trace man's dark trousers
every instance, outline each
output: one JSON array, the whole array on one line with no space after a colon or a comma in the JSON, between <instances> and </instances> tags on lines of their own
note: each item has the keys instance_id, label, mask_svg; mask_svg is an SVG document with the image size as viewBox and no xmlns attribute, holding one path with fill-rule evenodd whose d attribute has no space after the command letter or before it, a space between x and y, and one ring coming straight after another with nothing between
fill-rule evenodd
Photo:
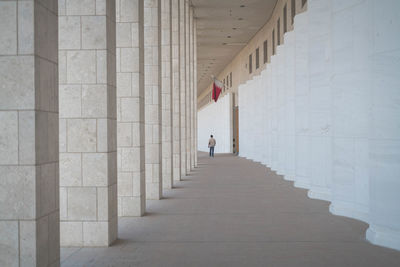
<instances>
[{"instance_id":1,"label":"man's dark trousers","mask_svg":"<svg viewBox=\"0 0 400 267\"><path fill-rule=\"evenodd\" d=\"M214 157L214 147L210 147L210 152L209 153L210 157Z\"/></svg>"}]
</instances>

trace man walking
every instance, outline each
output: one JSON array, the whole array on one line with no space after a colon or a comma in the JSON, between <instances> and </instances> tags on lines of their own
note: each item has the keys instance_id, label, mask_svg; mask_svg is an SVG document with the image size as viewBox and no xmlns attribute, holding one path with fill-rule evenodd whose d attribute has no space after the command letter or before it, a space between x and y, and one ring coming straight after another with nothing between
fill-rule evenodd
<instances>
[{"instance_id":1,"label":"man walking","mask_svg":"<svg viewBox=\"0 0 400 267\"><path fill-rule=\"evenodd\" d=\"M214 148L216 144L216 140L213 137L213 135L211 135L208 143L208 146L210 150L209 155L210 157L214 157Z\"/></svg>"}]
</instances>

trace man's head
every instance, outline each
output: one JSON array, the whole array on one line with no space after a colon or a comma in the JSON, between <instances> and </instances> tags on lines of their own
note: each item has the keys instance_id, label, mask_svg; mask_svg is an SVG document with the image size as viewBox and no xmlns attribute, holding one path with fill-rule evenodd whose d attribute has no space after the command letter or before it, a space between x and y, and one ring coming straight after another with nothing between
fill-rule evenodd
<instances>
[{"instance_id":1,"label":"man's head","mask_svg":"<svg viewBox=\"0 0 400 267\"><path fill-rule=\"evenodd\" d=\"M211 138L213 138L213 135L210 135Z\"/></svg>"}]
</instances>

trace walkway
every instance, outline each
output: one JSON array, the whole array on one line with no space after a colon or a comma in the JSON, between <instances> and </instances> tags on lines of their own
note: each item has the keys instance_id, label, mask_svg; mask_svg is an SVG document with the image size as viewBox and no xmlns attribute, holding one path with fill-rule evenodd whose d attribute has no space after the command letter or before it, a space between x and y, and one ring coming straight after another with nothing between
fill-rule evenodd
<instances>
[{"instance_id":1,"label":"walkway","mask_svg":"<svg viewBox=\"0 0 400 267\"><path fill-rule=\"evenodd\" d=\"M291 184L261 165L241 158L228 155L217 155L214 159L210 159L203 153L199 153L199 168L173 189L165 193L165 200L148 202L149 213L143 218L120 218L119 229L119 239L111 248L62 249L62 266L230 266L354 266L400 266L400 252L371 245L363 239L367 224L351 219L331 215L328 211L328 202L308 199L305 190L294 188Z\"/></svg>"}]
</instances>

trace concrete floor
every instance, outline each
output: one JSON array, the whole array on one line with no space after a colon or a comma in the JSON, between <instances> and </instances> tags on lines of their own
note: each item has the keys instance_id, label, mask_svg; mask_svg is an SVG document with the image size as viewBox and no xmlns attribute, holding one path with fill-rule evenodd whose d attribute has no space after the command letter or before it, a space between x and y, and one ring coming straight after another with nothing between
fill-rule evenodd
<instances>
[{"instance_id":1,"label":"concrete floor","mask_svg":"<svg viewBox=\"0 0 400 267\"><path fill-rule=\"evenodd\" d=\"M383 266L400 266L400 252L372 245L365 241L364 235L367 224L348 218L331 215L328 211L328 202L308 199L305 190L294 188L292 184L261 165L232 155L217 155L212 160L204 153L199 153L199 167L172 190L167 191L162 201L148 201L148 214L140 218L119 218L119 240L110 248L63 248L61 252L62 256L62 266L227 266Z\"/></svg>"}]
</instances>

